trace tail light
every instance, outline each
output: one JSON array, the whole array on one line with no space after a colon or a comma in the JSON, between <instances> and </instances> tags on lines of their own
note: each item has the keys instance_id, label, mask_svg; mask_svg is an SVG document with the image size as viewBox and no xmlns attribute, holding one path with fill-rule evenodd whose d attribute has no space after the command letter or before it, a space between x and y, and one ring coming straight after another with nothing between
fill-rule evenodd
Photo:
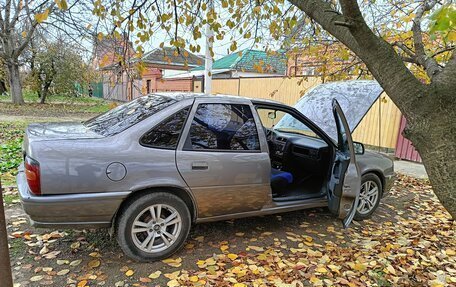
<instances>
[{"instance_id":1,"label":"tail light","mask_svg":"<svg viewBox=\"0 0 456 287\"><path fill-rule=\"evenodd\" d=\"M40 173L40 167L38 161L35 160L27 156L25 158L25 173L27 181L29 188L33 194L37 195L41 195Z\"/></svg>"}]
</instances>

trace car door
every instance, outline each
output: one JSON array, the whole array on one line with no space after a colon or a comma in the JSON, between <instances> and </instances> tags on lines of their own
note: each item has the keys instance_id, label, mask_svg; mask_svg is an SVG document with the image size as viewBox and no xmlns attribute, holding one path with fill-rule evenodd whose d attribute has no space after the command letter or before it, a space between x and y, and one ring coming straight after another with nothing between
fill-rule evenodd
<instances>
[{"instance_id":1,"label":"car door","mask_svg":"<svg viewBox=\"0 0 456 287\"><path fill-rule=\"evenodd\" d=\"M257 115L252 104L246 101L241 102L220 97L220 99L202 98L196 99L184 130L182 139L176 153L176 161L179 172L193 193L197 205L199 218L213 217L259 210L270 200L270 187L269 183L270 169L270 161L265 142L259 140L265 137Z\"/></svg>"},{"instance_id":2,"label":"car door","mask_svg":"<svg viewBox=\"0 0 456 287\"><path fill-rule=\"evenodd\" d=\"M356 161L354 148L350 130L344 114L338 102L334 99L332 102L333 114L336 122L337 134L337 147L335 151L335 155L330 177L328 184L328 201L329 209L342 220L345 228L349 226L356 212L356 208L360 191L361 179L360 170Z\"/></svg>"}]
</instances>

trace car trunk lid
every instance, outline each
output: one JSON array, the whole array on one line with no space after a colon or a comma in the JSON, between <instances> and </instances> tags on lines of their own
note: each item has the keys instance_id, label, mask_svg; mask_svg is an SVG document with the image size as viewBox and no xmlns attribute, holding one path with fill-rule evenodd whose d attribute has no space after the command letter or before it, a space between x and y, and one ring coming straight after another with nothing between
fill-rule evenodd
<instances>
[{"instance_id":1,"label":"car trunk lid","mask_svg":"<svg viewBox=\"0 0 456 287\"><path fill-rule=\"evenodd\" d=\"M33 123L28 126L26 130L26 136L29 142L35 141L50 140L79 139L98 138L102 138L103 136L94 132L86 127L80 122L61 122L59 123Z\"/></svg>"}]
</instances>

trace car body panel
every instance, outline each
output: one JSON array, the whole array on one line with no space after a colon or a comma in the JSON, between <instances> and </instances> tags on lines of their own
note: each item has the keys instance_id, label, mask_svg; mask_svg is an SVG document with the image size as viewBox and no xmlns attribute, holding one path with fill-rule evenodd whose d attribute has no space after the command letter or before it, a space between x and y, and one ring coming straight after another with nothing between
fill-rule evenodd
<instances>
[{"instance_id":1,"label":"car body panel","mask_svg":"<svg viewBox=\"0 0 456 287\"><path fill-rule=\"evenodd\" d=\"M270 199L271 190L270 185L270 161L266 142L260 139L260 151L228 151L206 150L186 150L184 146L188 136L192 122L199 104L244 104L249 106L255 116L251 101L242 101L222 98L218 99L201 98L196 99L184 127L176 153L177 166L180 173L194 195L198 208L198 216L202 218L260 210ZM261 139L265 138L264 131L256 118L256 127Z\"/></svg>"},{"instance_id":2,"label":"car body panel","mask_svg":"<svg viewBox=\"0 0 456 287\"><path fill-rule=\"evenodd\" d=\"M197 101L219 102L222 100L229 103L272 106L281 106L295 113L300 113L293 108L269 100L254 100L233 96L207 96L196 94L174 93L168 95L180 100L175 103L116 135L107 137L93 136L63 136L43 137L38 133L34 136L26 136L24 140L24 152L29 156L39 161L42 174L42 197L31 194L24 176L23 168L19 173L17 179L22 203L27 214L29 214L35 226L41 227L52 226L78 226L105 227L110 224L122 202L135 192L152 188L175 188L185 191L191 199L194 206L196 222L200 222L267 214L316 207L327 206L327 198L322 198L292 202L273 202L269 180L270 162L265 134L256 112L253 113L257 126L261 152L251 153L227 153L218 155L233 162L248 162L249 169L233 166L227 167L220 161L214 160L215 153L208 154L203 161L215 162L214 169L219 169L222 176L215 180L209 175L205 180L210 184L208 189L202 186L191 188L180 174L190 165L184 161L201 161L198 157L188 158L183 149L184 141L180 140L176 150L152 148L140 145L139 140L146 132L169 116ZM109 179L107 172L111 163L125 167L125 176L120 180ZM366 154L366 166L360 164L362 171L370 169L384 171L387 167L378 166L372 167L370 156ZM181 173L177 168L176 153L181 152L182 161ZM322 132L321 137L330 142L329 138ZM66 125L74 129L79 124ZM228 181L235 181L237 185L229 185ZM59 132L65 133L63 129L56 127ZM198 180L205 179L199 173ZM102 204L103 208L95 209Z\"/></svg>"},{"instance_id":3,"label":"car body panel","mask_svg":"<svg viewBox=\"0 0 456 287\"><path fill-rule=\"evenodd\" d=\"M109 227L118 208L123 201L130 193L130 191L116 192L107 192L84 194L74 194L46 196L37 196L31 193L28 188L23 167L18 170L17 181L22 206L24 210L33 221L32 225L37 227L62 226L71 226L75 225L91 227Z\"/></svg>"},{"instance_id":4,"label":"car body panel","mask_svg":"<svg viewBox=\"0 0 456 287\"><path fill-rule=\"evenodd\" d=\"M374 151L366 150L364 154L360 155L356 155L356 159L362 175L370 173L376 174L381 179L383 187L383 196L389 192L396 177L394 170L394 162L388 155Z\"/></svg>"}]
</instances>

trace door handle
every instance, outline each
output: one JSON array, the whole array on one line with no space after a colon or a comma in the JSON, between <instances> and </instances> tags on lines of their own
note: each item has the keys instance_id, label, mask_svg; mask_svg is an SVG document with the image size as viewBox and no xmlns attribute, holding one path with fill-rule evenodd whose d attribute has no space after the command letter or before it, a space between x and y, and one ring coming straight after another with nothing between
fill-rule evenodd
<instances>
[{"instance_id":1,"label":"door handle","mask_svg":"<svg viewBox=\"0 0 456 287\"><path fill-rule=\"evenodd\" d=\"M207 162L193 162L192 165L192 170L208 170L208 166Z\"/></svg>"}]
</instances>

